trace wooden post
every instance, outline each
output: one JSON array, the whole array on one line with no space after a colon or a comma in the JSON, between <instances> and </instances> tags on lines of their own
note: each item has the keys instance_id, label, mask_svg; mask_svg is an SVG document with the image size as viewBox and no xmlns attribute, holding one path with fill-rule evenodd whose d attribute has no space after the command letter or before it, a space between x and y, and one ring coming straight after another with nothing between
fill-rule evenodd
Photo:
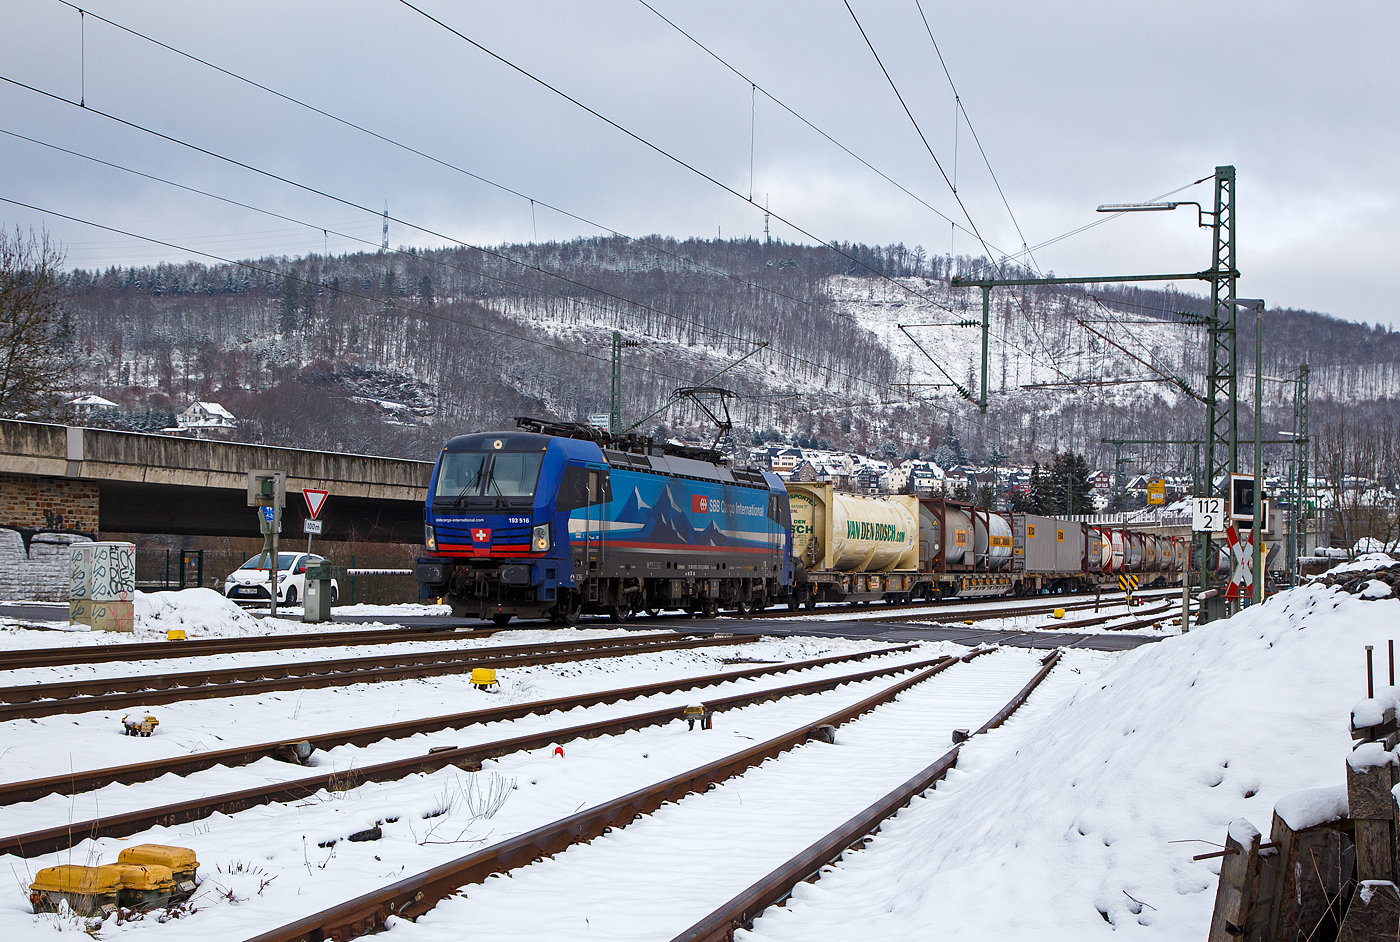
<instances>
[{"instance_id":1,"label":"wooden post","mask_svg":"<svg viewBox=\"0 0 1400 942\"><path fill-rule=\"evenodd\" d=\"M1216 901L1207 942L1236 942L1244 932L1257 896L1260 831L1244 819L1236 819L1230 824L1221 865Z\"/></svg>"},{"instance_id":2,"label":"wooden post","mask_svg":"<svg viewBox=\"0 0 1400 942\"><path fill-rule=\"evenodd\" d=\"M1267 915L1260 913L1263 933L1258 937L1265 942L1298 942L1319 936L1320 929L1336 927L1340 920L1344 893L1351 880L1350 861L1346 859L1351 845L1350 822L1345 819L1297 831L1293 830L1275 813L1269 841L1277 845L1277 857L1273 858L1274 888ZM1265 905L1266 897L1261 886L1260 905Z\"/></svg>"},{"instance_id":3,"label":"wooden post","mask_svg":"<svg viewBox=\"0 0 1400 942\"><path fill-rule=\"evenodd\" d=\"M1395 784L1395 758L1379 743L1364 743L1351 753L1347 762L1347 784L1349 815L1355 825L1357 881L1391 881L1395 879L1396 802L1390 791Z\"/></svg>"},{"instance_id":4,"label":"wooden post","mask_svg":"<svg viewBox=\"0 0 1400 942\"><path fill-rule=\"evenodd\" d=\"M1394 883L1387 881L1369 881L1361 883L1353 895L1337 937L1338 942L1394 942L1400 932L1400 893Z\"/></svg>"}]
</instances>

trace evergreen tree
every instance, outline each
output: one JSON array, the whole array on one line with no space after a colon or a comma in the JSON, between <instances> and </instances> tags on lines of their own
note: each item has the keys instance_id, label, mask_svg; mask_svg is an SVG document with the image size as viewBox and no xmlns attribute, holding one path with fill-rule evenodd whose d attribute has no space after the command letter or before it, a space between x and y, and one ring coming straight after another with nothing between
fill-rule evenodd
<instances>
[{"instance_id":1,"label":"evergreen tree","mask_svg":"<svg viewBox=\"0 0 1400 942\"><path fill-rule=\"evenodd\" d=\"M1051 489L1054 496L1052 513L1068 515L1086 514L1093 512L1092 489L1089 467L1084 457L1070 452L1064 452L1056 457L1050 469Z\"/></svg>"},{"instance_id":2,"label":"evergreen tree","mask_svg":"<svg viewBox=\"0 0 1400 942\"><path fill-rule=\"evenodd\" d=\"M287 334L291 333L296 329L297 323L298 299L298 283L291 273L284 277L281 289L281 296L279 326L282 333Z\"/></svg>"}]
</instances>

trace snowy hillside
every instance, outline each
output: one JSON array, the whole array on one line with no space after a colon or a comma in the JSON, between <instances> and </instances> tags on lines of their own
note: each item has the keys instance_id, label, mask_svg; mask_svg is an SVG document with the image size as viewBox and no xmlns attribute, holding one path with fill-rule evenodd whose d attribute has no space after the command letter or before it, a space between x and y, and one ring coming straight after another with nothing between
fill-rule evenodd
<instances>
[{"instance_id":1,"label":"snowy hillside","mask_svg":"<svg viewBox=\"0 0 1400 942\"><path fill-rule=\"evenodd\" d=\"M980 291L949 288L950 273L976 274L982 260L924 257L901 246L819 246L650 238L644 243L615 238L478 250L402 251L379 255L258 260L244 268L193 264L71 273L73 319L85 356L72 393L97 393L123 406L117 425L155 430L195 398L224 403L243 423L244 438L403 454L428 454L446 433L507 423L521 413L578 420L608 409L612 332L623 336L623 412L628 421L703 436L707 422L685 405L660 411L676 388L713 381L740 394L732 406L736 428L744 437L768 428L855 450L929 451L950 418L973 453L1002 452L1027 459L1067 448L1104 458L1100 438L1199 435L1202 407L1180 387L1204 391L1205 332L1186 322L1204 313L1205 298L1172 290L1047 288L993 293L986 416L952 386L980 394L981 330L953 323L980 320ZM1400 395L1400 341L1394 334L1305 312L1269 311L1265 373L1286 380L1302 361L1311 364L1314 408L1337 402L1365 411ZM1271 380L1269 421L1288 422L1292 390ZM1252 332L1240 331L1241 362L1252 360Z\"/></svg>"}]
</instances>

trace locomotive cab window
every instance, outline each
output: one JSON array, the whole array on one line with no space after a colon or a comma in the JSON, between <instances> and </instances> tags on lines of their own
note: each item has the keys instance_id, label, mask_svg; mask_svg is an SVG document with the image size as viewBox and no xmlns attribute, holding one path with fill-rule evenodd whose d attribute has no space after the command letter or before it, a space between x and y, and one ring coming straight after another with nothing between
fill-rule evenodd
<instances>
[{"instance_id":1,"label":"locomotive cab window","mask_svg":"<svg viewBox=\"0 0 1400 942\"><path fill-rule=\"evenodd\" d=\"M534 450L526 452L447 452L442 456L434 502L449 502L457 506L490 503L497 499L533 498L544 451Z\"/></svg>"}]
</instances>

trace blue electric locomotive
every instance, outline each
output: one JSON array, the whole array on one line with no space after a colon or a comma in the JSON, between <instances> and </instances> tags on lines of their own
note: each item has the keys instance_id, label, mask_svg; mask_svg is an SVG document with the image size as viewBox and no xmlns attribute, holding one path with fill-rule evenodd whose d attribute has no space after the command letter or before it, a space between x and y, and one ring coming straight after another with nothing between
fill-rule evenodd
<instances>
[{"instance_id":1,"label":"blue electric locomotive","mask_svg":"<svg viewBox=\"0 0 1400 942\"><path fill-rule=\"evenodd\" d=\"M712 615L724 608L744 613L787 598L793 582L788 495L780 479L770 472L730 469L716 452L657 443L637 435L612 436L587 426L521 418L518 430L462 435L447 442L434 470L425 509L425 543L429 555L418 560L415 574L425 596L443 597L456 617L478 617L504 624L513 617L549 619L570 626L586 611L625 621L638 611L677 610Z\"/></svg>"}]
</instances>

